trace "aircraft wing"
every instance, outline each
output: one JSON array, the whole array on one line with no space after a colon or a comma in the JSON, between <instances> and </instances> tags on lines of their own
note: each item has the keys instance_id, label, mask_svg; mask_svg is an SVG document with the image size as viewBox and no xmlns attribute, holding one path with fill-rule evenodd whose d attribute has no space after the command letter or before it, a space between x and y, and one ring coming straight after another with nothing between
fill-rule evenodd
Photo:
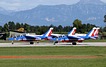
<instances>
[{"instance_id":1,"label":"aircraft wing","mask_svg":"<svg viewBox=\"0 0 106 67\"><path fill-rule=\"evenodd\" d=\"M64 34L51 34L51 38L52 36L53 38L65 36Z\"/></svg>"},{"instance_id":2,"label":"aircraft wing","mask_svg":"<svg viewBox=\"0 0 106 67\"><path fill-rule=\"evenodd\" d=\"M40 36L34 36L28 35L30 36L26 35L25 36L26 39L35 40L41 40Z\"/></svg>"},{"instance_id":3,"label":"aircraft wing","mask_svg":"<svg viewBox=\"0 0 106 67\"><path fill-rule=\"evenodd\" d=\"M72 35L74 36L66 36L70 39L80 39L81 37L76 36Z\"/></svg>"},{"instance_id":4,"label":"aircraft wing","mask_svg":"<svg viewBox=\"0 0 106 67\"><path fill-rule=\"evenodd\" d=\"M65 40L66 41L70 40L68 41L83 41L84 39L84 38L76 36L72 35L74 36L67 36L60 38L59 39L58 37L59 41Z\"/></svg>"}]
</instances>

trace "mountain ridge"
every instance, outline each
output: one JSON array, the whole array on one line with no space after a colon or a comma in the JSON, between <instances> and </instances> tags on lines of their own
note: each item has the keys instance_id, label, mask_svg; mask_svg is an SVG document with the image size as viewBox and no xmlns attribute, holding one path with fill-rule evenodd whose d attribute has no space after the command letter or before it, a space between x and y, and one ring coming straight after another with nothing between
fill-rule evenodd
<instances>
[{"instance_id":1,"label":"mountain ridge","mask_svg":"<svg viewBox=\"0 0 106 67\"><path fill-rule=\"evenodd\" d=\"M100 5L104 5L105 3L100 0L81 0L77 3L80 4L91 4Z\"/></svg>"},{"instance_id":2,"label":"mountain ridge","mask_svg":"<svg viewBox=\"0 0 106 67\"><path fill-rule=\"evenodd\" d=\"M9 19L11 21L17 22L26 23L33 25L52 25L50 24L57 25L64 25L62 26L68 25L72 25L72 24L75 19L78 19L82 21L82 23L89 23L94 24L99 26L103 26L104 25L103 20L104 16L106 13L106 4L102 3L104 4L100 5L102 4L79 4L79 2L77 3L73 5L62 5L64 4L60 5L40 5L32 9L23 11L13 12L8 15L9 17L8 16L7 20L8 18L7 23ZM91 2L93 1L89 0L87 1ZM97 2L95 3L98 3L100 1L101 2L100 0ZM5 20L5 21L6 23L6 18L3 20ZM83 0L80 1L80 2L81 3L81 1L85 1ZM0 21L0 22L4 22L4 21ZM98 0L93 0L96 1Z\"/></svg>"}]
</instances>

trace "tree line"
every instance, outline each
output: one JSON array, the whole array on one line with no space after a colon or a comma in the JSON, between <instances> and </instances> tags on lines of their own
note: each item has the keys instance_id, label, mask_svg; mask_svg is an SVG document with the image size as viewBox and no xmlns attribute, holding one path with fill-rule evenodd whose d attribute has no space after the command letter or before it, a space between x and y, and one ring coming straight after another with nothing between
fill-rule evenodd
<instances>
[{"instance_id":1,"label":"tree line","mask_svg":"<svg viewBox=\"0 0 106 67\"><path fill-rule=\"evenodd\" d=\"M2 26L0 26L0 32L7 32L11 31L9 30L14 31L20 28L24 28L26 33L31 33L42 34L46 32L50 27L53 27L54 28L53 32L58 33L66 33L70 31L73 27L76 27L77 29L77 33L86 33L92 29L93 27L97 27L97 26L92 24L86 23L88 24L82 24L82 21L78 19L76 19L73 23L73 25L71 26L63 26L61 25L55 26L51 24L50 26L44 26L46 25L42 26L33 26L26 23L20 23L18 22L16 23L12 21L10 21L7 23L6 23ZM101 32L106 32L106 27L102 28L101 27Z\"/></svg>"}]
</instances>

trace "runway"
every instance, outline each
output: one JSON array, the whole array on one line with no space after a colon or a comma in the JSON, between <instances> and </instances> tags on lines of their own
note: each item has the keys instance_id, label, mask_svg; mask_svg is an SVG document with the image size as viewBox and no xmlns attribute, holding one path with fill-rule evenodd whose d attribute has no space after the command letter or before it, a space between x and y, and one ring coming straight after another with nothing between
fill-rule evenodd
<instances>
[{"instance_id":1,"label":"runway","mask_svg":"<svg viewBox=\"0 0 106 67\"><path fill-rule=\"evenodd\" d=\"M77 43L77 45L73 45L70 43L58 43L54 45L53 43L38 43L30 44L27 42L23 42L19 43L13 43L15 44L7 43L0 43L0 47L33 47L42 46L40 47L47 46L52 46L50 47L57 46L106 46L106 42L89 42Z\"/></svg>"}]
</instances>

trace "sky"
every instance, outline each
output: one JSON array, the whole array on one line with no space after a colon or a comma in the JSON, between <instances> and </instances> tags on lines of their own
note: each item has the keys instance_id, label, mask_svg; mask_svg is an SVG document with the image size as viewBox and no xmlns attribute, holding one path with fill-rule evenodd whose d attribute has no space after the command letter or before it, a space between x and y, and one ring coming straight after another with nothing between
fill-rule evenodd
<instances>
[{"instance_id":1,"label":"sky","mask_svg":"<svg viewBox=\"0 0 106 67\"><path fill-rule=\"evenodd\" d=\"M14 11L26 10L36 7L39 5L58 5L62 4L71 5L76 3L80 1L81 0L0 0L0 7L1 7L7 10L16 10ZM100 0L102 1L106 3L106 0Z\"/></svg>"}]
</instances>

